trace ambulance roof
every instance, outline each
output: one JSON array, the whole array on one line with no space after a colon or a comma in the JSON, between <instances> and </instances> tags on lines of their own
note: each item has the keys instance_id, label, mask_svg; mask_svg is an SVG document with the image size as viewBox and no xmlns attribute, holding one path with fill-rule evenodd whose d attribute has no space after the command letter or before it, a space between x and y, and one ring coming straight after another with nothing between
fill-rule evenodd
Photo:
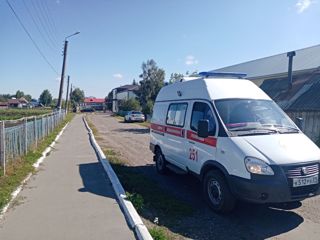
<instances>
[{"instance_id":1,"label":"ambulance roof","mask_svg":"<svg viewBox=\"0 0 320 240\"><path fill-rule=\"evenodd\" d=\"M216 78L199 78L193 80L178 82L168 85L162 88L159 93L156 100L157 101L187 100L194 99L204 99L209 100L228 99L232 98L249 99L255 99L270 100L270 97L257 86L249 80L242 79Z\"/></svg>"}]
</instances>

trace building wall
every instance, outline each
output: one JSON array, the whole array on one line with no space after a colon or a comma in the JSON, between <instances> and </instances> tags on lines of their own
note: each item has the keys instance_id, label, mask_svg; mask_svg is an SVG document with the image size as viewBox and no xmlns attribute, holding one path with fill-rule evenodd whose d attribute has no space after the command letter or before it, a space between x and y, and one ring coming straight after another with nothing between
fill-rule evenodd
<instances>
[{"instance_id":1,"label":"building wall","mask_svg":"<svg viewBox=\"0 0 320 240\"><path fill-rule=\"evenodd\" d=\"M289 117L295 122L296 121L296 117L300 117L303 118L304 122L302 131L312 140L315 142L319 141L320 133L320 112L318 111L289 111L291 112L286 112Z\"/></svg>"}]
</instances>

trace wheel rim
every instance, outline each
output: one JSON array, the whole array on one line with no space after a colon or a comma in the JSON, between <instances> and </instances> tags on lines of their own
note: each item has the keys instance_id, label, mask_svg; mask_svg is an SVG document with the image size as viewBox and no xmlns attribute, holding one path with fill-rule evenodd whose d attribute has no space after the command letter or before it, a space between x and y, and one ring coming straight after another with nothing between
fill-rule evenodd
<instances>
[{"instance_id":1,"label":"wheel rim","mask_svg":"<svg viewBox=\"0 0 320 240\"><path fill-rule=\"evenodd\" d=\"M221 187L220 186L219 182L213 179L211 179L208 181L207 190L209 197L210 201L215 205L220 205L222 197Z\"/></svg>"},{"instance_id":2,"label":"wheel rim","mask_svg":"<svg viewBox=\"0 0 320 240\"><path fill-rule=\"evenodd\" d=\"M159 170L162 170L164 166L164 161L162 156L161 153L158 157L157 161L157 165Z\"/></svg>"}]
</instances>

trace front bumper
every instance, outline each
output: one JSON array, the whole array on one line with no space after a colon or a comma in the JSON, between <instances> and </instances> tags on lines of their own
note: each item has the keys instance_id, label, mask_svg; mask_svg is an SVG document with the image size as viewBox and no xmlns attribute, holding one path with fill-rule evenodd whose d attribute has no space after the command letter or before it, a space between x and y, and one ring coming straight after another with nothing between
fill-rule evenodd
<instances>
[{"instance_id":1,"label":"front bumper","mask_svg":"<svg viewBox=\"0 0 320 240\"><path fill-rule=\"evenodd\" d=\"M320 183L312 185L294 188L292 185L292 179L288 178L286 171L286 169L293 166L274 166L273 164L272 168L275 174L271 176L264 176L252 174L250 179L246 179L234 176L230 176L230 186L232 191L237 198L252 202L261 203L277 203L303 200L303 199L315 196L320 194Z\"/></svg>"}]
</instances>

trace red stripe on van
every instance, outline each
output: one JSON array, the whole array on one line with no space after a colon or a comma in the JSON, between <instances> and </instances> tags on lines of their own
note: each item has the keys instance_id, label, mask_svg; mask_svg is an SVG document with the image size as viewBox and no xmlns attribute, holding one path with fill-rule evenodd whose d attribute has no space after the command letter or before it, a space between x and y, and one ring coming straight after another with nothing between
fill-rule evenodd
<instances>
[{"instance_id":1,"label":"red stripe on van","mask_svg":"<svg viewBox=\"0 0 320 240\"><path fill-rule=\"evenodd\" d=\"M157 131L161 132L165 132L165 127L161 125L152 123L151 125L151 129Z\"/></svg>"},{"instance_id":2,"label":"red stripe on van","mask_svg":"<svg viewBox=\"0 0 320 240\"><path fill-rule=\"evenodd\" d=\"M180 137L184 137L184 129L173 127L166 126L166 133L176 136Z\"/></svg>"},{"instance_id":3,"label":"red stripe on van","mask_svg":"<svg viewBox=\"0 0 320 240\"><path fill-rule=\"evenodd\" d=\"M167 133L176 136L180 137L184 137L185 133L185 130L180 128L168 126L161 125L152 123L151 125L151 129L158 132Z\"/></svg>"},{"instance_id":4,"label":"red stripe on van","mask_svg":"<svg viewBox=\"0 0 320 240\"><path fill-rule=\"evenodd\" d=\"M213 137L202 138L198 137L197 133L188 130L187 133L187 139L188 139L201 143L215 147L216 147L217 142L217 138Z\"/></svg>"}]
</instances>

